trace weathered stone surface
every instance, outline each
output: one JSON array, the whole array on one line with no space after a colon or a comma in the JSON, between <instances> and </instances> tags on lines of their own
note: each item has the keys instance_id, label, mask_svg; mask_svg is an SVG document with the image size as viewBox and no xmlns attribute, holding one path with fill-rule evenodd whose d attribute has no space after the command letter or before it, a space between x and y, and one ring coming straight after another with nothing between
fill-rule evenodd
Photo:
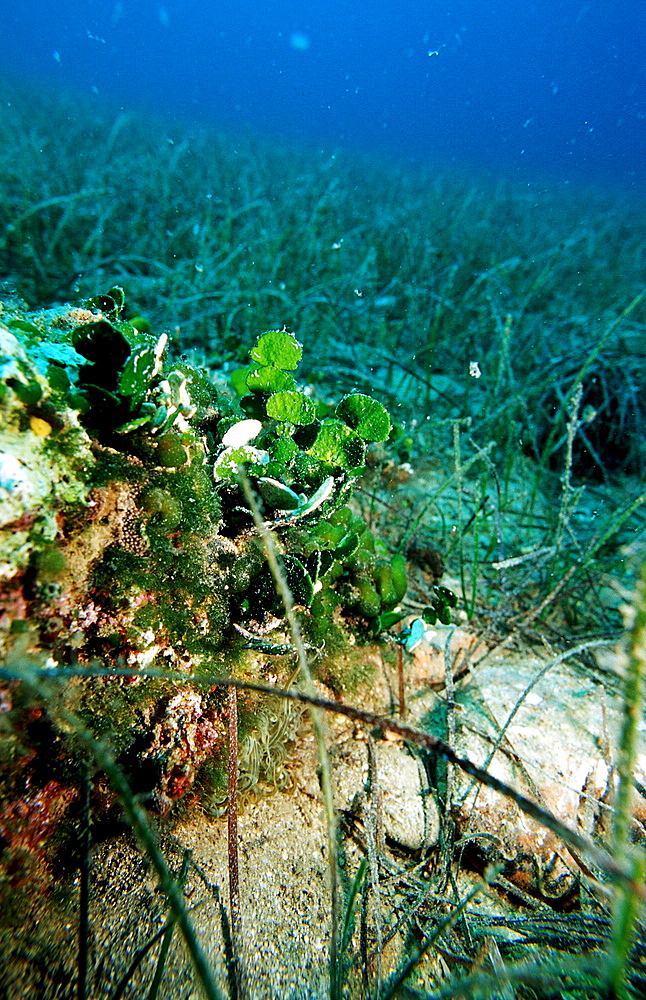
<instances>
[{"instance_id":1,"label":"weathered stone surface","mask_svg":"<svg viewBox=\"0 0 646 1000\"><path fill-rule=\"evenodd\" d=\"M385 742L374 744L376 763L378 789L377 808L377 822L382 824L383 834L403 847L413 850L420 850L437 844L439 833L439 820L436 801L430 792L422 764L397 744ZM349 741L334 749L333 774L336 807L362 817L367 806L370 792L368 746L362 741Z\"/></svg>"},{"instance_id":2,"label":"weathered stone surface","mask_svg":"<svg viewBox=\"0 0 646 1000\"><path fill-rule=\"evenodd\" d=\"M411 655L411 664L407 671L408 682L414 691L422 687L429 687L440 690L445 684L446 665L445 660L448 651L455 679L465 674L469 669L471 655L477 644L477 635L468 629L437 625L427 629L425 637L414 648ZM449 649L445 649L448 639Z\"/></svg>"},{"instance_id":3,"label":"weathered stone surface","mask_svg":"<svg viewBox=\"0 0 646 1000\"><path fill-rule=\"evenodd\" d=\"M551 663L549 659L526 654L506 653L501 657L483 660L456 694L456 750L550 811L569 826L591 835L607 832L612 794L612 764L608 747L616 745L619 704L598 682L572 662ZM554 891L564 891L578 873L578 866L555 835L522 813L514 802L485 787L475 785L469 776L455 769L454 800L460 836L484 835L486 843L507 858L518 860L522 886L533 891L540 881L540 869L533 878L522 874L521 857L532 855L540 867L548 866Z\"/></svg>"}]
</instances>

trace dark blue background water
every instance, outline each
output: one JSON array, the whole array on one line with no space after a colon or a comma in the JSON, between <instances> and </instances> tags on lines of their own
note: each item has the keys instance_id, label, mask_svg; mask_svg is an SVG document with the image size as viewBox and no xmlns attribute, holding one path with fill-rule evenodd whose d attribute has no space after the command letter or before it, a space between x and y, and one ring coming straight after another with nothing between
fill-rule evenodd
<instances>
[{"instance_id":1,"label":"dark blue background water","mask_svg":"<svg viewBox=\"0 0 646 1000\"><path fill-rule=\"evenodd\" d=\"M549 172L568 179L593 177L609 182L642 187L646 170L646 0L373 0L223 0L213 3L190 0L27 0L5 2L0 11L4 66L23 79L57 78L65 85L137 108L143 105L172 119L174 115L233 128L250 126L266 135L298 137L321 144L338 143L385 153L478 165L524 176Z\"/></svg>"}]
</instances>

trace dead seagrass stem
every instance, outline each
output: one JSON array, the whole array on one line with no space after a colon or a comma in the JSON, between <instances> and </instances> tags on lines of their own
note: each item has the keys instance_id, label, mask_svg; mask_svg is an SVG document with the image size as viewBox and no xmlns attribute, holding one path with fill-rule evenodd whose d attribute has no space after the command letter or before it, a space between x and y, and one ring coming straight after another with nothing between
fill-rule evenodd
<instances>
[{"instance_id":1,"label":"dead seagrass stem","mask_svg":"<svg viewBox=\"0 0 646 1000\"><path fill-rule=\"evenodd\" d=\"M403 647L401 641L397 644L397 662L398 676L399 698L399 715L403 721L406 717L405 686L403 658Z\"/></svg>"},{"instance_id":2,"label":"dead seagrass stem","mask_svg":"<svg viewBox=\"0 0 646 1000\"><path fill-rule=\"evenodd\" d=\"M91 783L90 770L88 761L84 761L82 767L80 846L81 851L78 944L78 961L77 1000L85 1000L87 993L88 950L90 882L91 820Z\"/></svg>"},{"instance_id":3,"label":"dead seagrass stem","mask_svg":"<svg viewBox=\"0 0 646 1000\"><path fill-rule=\"evenodd\" d=\"M631 871L635 879L643 880L646 869L646 859L641 849L632 847L630 833L633 822L633 777L637 759L640 723L642 716L644 677L646 670L646 561L644 561L637 584L634 602L634 617L625 682L623 715L617 764L619 783L616 795L613 830L613 854L616 861ZM629 957L639 915L638 899L624 884L617 884L615 890L611 939L608 955L607 978L610 996L619 1000L626 1000L630 994L626 985Z\"/></svg>"},{"instance_id":4,"label":"dead seagrass stem","mask_svg":"<svg viewBox=\"0 0 646 1000\"><path fill-rule=\"evenodd\" d=\"M238 991L238 997L244 997L242 959L242 924L240 908L239 875L237 795L238 773L238 730L237 689L231 685L228 689L228 753L227 764L228 786L228 864L231 929L233 948L234 977Z\"/></svg>"}]
</instances>

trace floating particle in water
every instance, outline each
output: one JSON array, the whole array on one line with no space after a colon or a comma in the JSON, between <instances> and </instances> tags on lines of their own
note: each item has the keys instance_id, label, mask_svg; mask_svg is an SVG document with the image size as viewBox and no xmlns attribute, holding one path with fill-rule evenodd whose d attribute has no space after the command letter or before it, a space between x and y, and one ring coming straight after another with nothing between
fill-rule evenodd
<instances>
[{"instance_id":1,"label":"floating particle in water","mask_svg":"<svg viewBox=\"0 0 646 1000\"><path fill-rule=\"evenodd\" d=\"M290 34L289 42L292 48L297 51L307 51L311 45L311 38L306 34L299 31L295 31Z\"/></svg>"}]
</instances>

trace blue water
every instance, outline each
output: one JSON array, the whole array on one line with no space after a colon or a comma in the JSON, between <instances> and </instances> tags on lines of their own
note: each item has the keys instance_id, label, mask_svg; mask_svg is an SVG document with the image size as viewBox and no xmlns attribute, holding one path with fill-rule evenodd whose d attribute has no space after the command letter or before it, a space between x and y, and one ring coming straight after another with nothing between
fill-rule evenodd
<instances>
[{"instance_id":1,"label":"blue water","mask_svg":"<svg viewBox=\"0 0 646 1000\"><path fill-rule=\"evenodd\" d=\"M374 153L485 167L521 177L548 173L567 180L588 179L642 188L646 172L646 3L642 0L391 0L221 0L215 3L180 0L5 0L0 11L4 69L37 85L55 79L65 87L124 105L231 129L242 128L275 137L362 148Z\"/></svg>"}]
</instances>

